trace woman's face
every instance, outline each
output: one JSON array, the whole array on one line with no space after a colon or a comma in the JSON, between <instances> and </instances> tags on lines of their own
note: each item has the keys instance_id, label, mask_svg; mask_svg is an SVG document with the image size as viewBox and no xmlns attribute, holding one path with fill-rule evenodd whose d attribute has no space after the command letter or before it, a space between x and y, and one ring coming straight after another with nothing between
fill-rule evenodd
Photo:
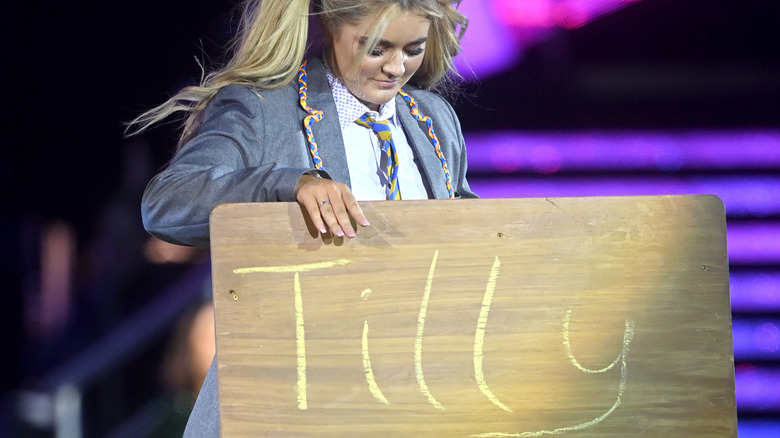
<instances>
[{"instance_id":1,"label":"woman's face","mask_svg":"<svg viewBox=\"0 0 780 438\"><path fill-rule=\"evenodd\" d=\"M370 33L370 27L373 23L369 20L355 25L345 25L333 36L333 59L336 72L353 95L372 110L378 110L379 106L390 101L415 73L422 63L430 23L428 19L415 13L408 11L389 22L380 42L356 65L359 54Z\"/></svg>"}]
</instances>

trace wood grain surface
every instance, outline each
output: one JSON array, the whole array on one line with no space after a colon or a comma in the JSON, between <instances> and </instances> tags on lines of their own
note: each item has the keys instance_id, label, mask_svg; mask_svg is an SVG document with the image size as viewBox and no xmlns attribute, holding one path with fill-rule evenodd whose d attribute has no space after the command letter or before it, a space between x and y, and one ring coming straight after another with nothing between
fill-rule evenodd
<instances>
[{"instance_id":1,"label":"wood grain surface","mask_svg":"<svg viewBox=\"0 0 780 438\"><path fill-rule=\"evenodd\" d=\"M221 425L223 437L524 437L558 435L581 437L737 437L724 206L717 197L702 195L674 196L447 200L360 203L371 224L351 240L318 235L295 203L226 204L216 208L210 218Z\"/></svg>"}]
</instances>

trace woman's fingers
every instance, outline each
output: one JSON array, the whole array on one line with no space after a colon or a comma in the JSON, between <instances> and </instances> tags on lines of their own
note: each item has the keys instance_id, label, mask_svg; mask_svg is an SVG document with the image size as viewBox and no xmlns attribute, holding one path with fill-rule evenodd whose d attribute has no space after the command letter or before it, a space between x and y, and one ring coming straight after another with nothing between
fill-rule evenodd
<instances>
[{"instance_id":1,"label":"woman's fingers","mask_svg":"<svg viewBox=\"0 0 780 438\"><path fill-rule=\"evenodd\" d=\"M312 222L317 229L321 233L326 233L328 230L328 228L323 220L322 215L320 211L320 206L319 201L317 201L316 197L312 197L309 202L305 202L299 199L298 203L302 205L307 212Z\"/></svg>"},{"instance_id":2,"label":"woman's fingers","mask_svg":"<svg viewBox=\"0 0 780 438\"><path fill-rule=\"evenodd\" d=\"M366 227L370 225L368 219L367 219L354 196L348 188L346 191L342 193L342 198L343 204L350 215L355 219L356 223L363 227Z\"/></svg>"},{"instance_id":3,"label":"woman's fingers","mask_svg":"<svg viewBox=\"0 0 780 438\"><path fill-rule=\"evenodd\" d=\"M296 199L308 214L314 225L322 233L326 233L329 229L332 234L341 237L354 237L356 234L349 217L350 213L361 226L368 226L368 222L353 195L346 185L328 179L324 179L309 175L303 175L296 186Z\"/></svg>"},{"instance_id":4,"label":"woman's fingers","mask_svg":"<svg viewBox=\"0 0 780 438\"><path fill-rule=\"evenodd\" d=\"M319 201L320 207L320 214L328 229L335 235L341 237L345 235L350 238L355 236L355 232L350 223L344 207L343 202L339 202L340 198L337 194L328 194L331 195L327 198L327 202L323 201ZM334 197L332 202L330 197Z\"/></svg>"}]
</instances>

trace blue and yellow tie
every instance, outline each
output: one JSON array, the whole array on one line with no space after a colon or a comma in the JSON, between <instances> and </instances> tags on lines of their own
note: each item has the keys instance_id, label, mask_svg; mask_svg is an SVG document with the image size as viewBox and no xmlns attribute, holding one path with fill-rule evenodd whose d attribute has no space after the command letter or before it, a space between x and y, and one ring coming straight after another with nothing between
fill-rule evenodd
<instances>
[{"instance_id":1,"label":"blue and yellow tie","mask_svg":"<svg viewBox=\"0 0 780 438\"><path fill-rule=\"evenodd\" d=\"M401 195L398 180L398 155L392 137L390 128L387 121L377 121L372 118L366 113L355 122L363 126L371 128L378 136L381 142L381 149L387 157L387 165L386 174L388 175L389 185L387 196L389 200L401 200Z\"/></svg>"}]
</instances>

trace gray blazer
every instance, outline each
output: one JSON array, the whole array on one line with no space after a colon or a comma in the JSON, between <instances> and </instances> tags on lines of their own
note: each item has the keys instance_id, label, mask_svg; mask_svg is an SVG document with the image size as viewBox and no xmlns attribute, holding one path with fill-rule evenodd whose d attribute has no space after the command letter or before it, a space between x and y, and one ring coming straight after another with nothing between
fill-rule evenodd
<instances>
[{"instance_id":1,"label":"gray blazer","mask_svg":"<svg viewBox=\"0 0 780 438\"><path fill-rule=\"evenodd\" d=\"M303 126L303 119L308 115L299 104L297 80L281 88L272 90L259 90L243 85L230 85L219 91L206 108L198 134L179 149L168 166L150 180L143 196L142 215L144 226L153 235L173 243L207 247L209 242L209 214L219 203L242 202L295 201L294 189L302 173L314 168ZM345 150L334 99L321 61L313 58L307 65L308 85L308 106L323 111L323 119L311 126L324 169L332 179L350 185L350 178ZM451 106L439 95L406 86L405 90L418 101L420 113L431 117L452 178L452 185L457 197L475 197L466 180L466 153L459 122ZM397 95L397 111L431 198L448 198L444 172L430 140L425 123L416 121L409 112L407 103Z\"/></svg>"}]
</instances>

